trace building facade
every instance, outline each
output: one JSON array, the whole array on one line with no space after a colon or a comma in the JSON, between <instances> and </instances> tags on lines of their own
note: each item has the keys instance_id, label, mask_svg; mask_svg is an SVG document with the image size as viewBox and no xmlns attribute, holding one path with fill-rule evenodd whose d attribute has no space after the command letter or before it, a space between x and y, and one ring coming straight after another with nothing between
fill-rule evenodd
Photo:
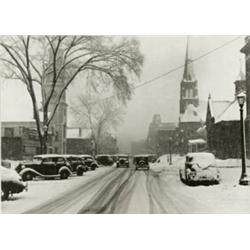
<instances>
[{"instance_id":1,"label":"building facade","mask_svg":"<svg viewBox=\"0 0 250 250\"><path fill-rule=\"evenodd\" d=\"M48 152L51 153L62 154L66 153L67 141L66 137L67 123L67 107L66 96L66 92L65 90L61 97L60 96L65 85L64 80L63 82L63 77L60 78L54 87L53 87L52 81L52 77L48 77L44 88L45 92L45 94L43 97L45 102L53 90L53 93L53 94L50 101L48 109L49 114L52 114L57 104L58 104L58 106L54 116L50 124L50 131L52 134L52 142L48 147ZM60 64L60 62L57 63Z\"/></svg>"},{"instance_id":2,"label":"building facade","mask_svg":"<svg viewBox=\"0 0 250 250\"><path fill-rule=\"evenodd\" d=\"M32 121L28 122L1 122L1 155L2 159L19 160L30 159L36 154L40 154L40 145L36 129L36 124Z\"/></svg>"},{"instance_id":3,"label":"building facade","mask_svg":"<svg viewBox=\"0 0 250 250\"><path fill-rule=\"evenodd\" d=\"M193 62L190 57L189 48L189 39L187 42L184 70L180 88L180 111L179 118L178 133L177 135L180 153L184 154L188 152L188 141L192 139L197 139L201 136L196 131L201 127L203 123L202 119L199 99L198 90L198 82L195 76L193 66Z\"/></svg>"}]
</instances>

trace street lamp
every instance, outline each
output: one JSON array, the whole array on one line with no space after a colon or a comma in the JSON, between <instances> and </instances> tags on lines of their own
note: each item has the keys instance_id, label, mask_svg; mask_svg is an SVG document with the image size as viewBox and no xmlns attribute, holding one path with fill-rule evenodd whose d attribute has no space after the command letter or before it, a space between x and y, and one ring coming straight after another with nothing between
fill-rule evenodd
<instances>
[{"instance_id":1,"label":"street lamp","mask_svg":"<svg viewBox=\"0 0 250 250\"><path fill-rule=\"evenodd\" d=\"M172 165L172 137L169 137L169 165Z\"/></svg>"},{"instance_id":2,"label":"street lamp","mask_svg":"<svg viewBox=\"0 0 250 250\"><path fill-rule=\"evenodd\" d=\"M249 185L250 183L250 182L247 177L246 168L246 149L245 132L245 127L243 115L243 109L246 97L244 93L240 93L237 97L238 102L240 109L240 120L241 138L241 144L242 162L242 169L241 176L239 182L240 185Z\"/></svg>"}]
</instances>

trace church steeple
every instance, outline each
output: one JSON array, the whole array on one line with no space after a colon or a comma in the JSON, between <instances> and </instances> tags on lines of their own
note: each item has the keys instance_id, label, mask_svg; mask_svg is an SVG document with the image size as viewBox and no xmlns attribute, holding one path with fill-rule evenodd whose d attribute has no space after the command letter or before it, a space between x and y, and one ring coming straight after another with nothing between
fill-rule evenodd
<instances>
[{"instance_id":1,"label":"church steeple","mask_svg":"<svg viewBox=\"0 0 250 250\"><path fill-rule=\"evenodd\" d=\"M237 77L235 83L234 81L235 87L235 98L238 97L236 96L242 92L246 92L246 78L244 72L243 74L241 59L240 62L240 68L239 73Z\"/></svg>"},{"instance_id":2,"label":"church steeple","mask_svg":"<svg viewBox=\"0 0 250 250\"><path fill-rule=\"evenodd\" d=\"M189 36L187 39L186 51L185 62L183 77L183 80L186 81L195 81L195 77L193 69L193 62L191 58L190 59L189 44Z\"/></svg>"},{"instance_id":3,"label":"church steeple","mask_svg":"<svg viewBox=\"0 0 250 250\"><path fill-rule=\"evenodd\" d=\"M192 104L194 107L198 107L199 103L198 92L198 86L196 78L194 73L193 66L193 62L190 58L190 50L189 48L190 44L190 40L188 36L187 40L186 49L185 60L183 76L181 83L180 100L180 114L184 113L188 105Z\"/></svg>"}]
</instances>

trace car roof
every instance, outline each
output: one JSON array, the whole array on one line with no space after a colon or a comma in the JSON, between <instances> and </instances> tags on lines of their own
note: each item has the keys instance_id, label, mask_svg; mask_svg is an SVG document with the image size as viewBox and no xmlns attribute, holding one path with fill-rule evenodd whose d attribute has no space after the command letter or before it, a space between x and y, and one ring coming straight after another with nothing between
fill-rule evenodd
<instances>
[{"instance_id":1,"label":"car roof","mask_svg":"<svg viewBox=\"0 0 250 250\"><path fill-rule=\"evenodd\" d=\"M196 152L192 153L189 153L185 156L192 157L196 157L194 158L198 157L196 158L203 157L208 157L212 158L213 157L214 159L214 155L212 153L204 152Z\"/></svg>"},{"instance_id":2,"label":"car roof","mask_svg":"<svg viewBox=\"0 0 250 250\"><path fill-rule=\"evenodd\" d=\"M95 156L97 157L106 156L111 157L111 155L109 154L99 154Z\"/></svg>"},{"instance_id":3,"label":"car roof","mask_svg":"<svg viewBox=\"0 0 250 250\"><path fill-rule=\"evenodd\" d=\"M42 154L40 155L36 155L32 157L35 158L45 158L50 157L54 158L55 157L66 157L64 155L54 154Z\"/></svg>"},{"instance_id":4,"label":"car roof","mask_svg":"<svg viewBox=\"0 0 250 250\"><path fill-rule=\"evenodd\" d=\"M83 157L89 157L93 158L93 156L91 155L85 154L81 154L83 155L78 155L76 156Z\"/></svg>"},{"instance_id":5,"label":"car roof","mask_svg":"<svg viewBox=\"0 0 250 250\"><path fill-rule=\"evenodd\" d=\"M134 155L134 159L136 157L148 157L150 155L148 154L140 154L138 155Z\"/></svg>"},{"instance_id":6,"label":"car roof","mask_svg":"<svg viewBox=\"0 0 250 250\"><path fill-rule=\"evenodd\" d=\"M115 156L120 157L128 157L130 155L126 154L118 154Z\"/></svg>"},{"instance_id":7,"label":"car roof","mask_svg":"<svg viewBox=\"0 0 250 250\"><path fill-rule=\"evenodd\" d=\"M68 158L68 157L72 157L81 158L81 156L72 154L66 154L61 156L65 157Z\"/></svg>"}]
</instances>

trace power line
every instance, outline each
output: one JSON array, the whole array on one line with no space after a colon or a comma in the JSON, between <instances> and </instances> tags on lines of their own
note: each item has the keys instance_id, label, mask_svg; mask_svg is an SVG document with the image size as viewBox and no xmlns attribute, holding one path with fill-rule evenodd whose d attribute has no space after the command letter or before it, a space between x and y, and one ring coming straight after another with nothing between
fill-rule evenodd
<instances>
[{"instance_id":1,"label":"power line","mask_svg":"<svg viewBox=\"0 0 250 250\"><path fill-rule=\"evenodd\" d=\"M186 65L184 64L167 71L167 72L155 77L140 84L134 87L133 89L136 89L149 84L155 81L172 73L184 67ZM223 48L232 43L242 37L240 36L238 36L233 39L205 53L199 56L192 60L192 62L198 61L199 60L209 55L222 48Z\"/></svg>"},{"instance_id":2,"label":"power line","mask_svg":"<svg viewBox=\"0 0 250 250\"><path fill-rule=\"evenodd\" d=\"M134 90L142 87L146 85L150 84L155 81L164 77L174 72L180 70L178 69L184 68L185 64L180 65L164 73L153 78L142 83L138 85L133 87ZM213 49L193 59L191 63L199 60L225 47L242 37L243 36L238 36L234 38ZM116 96L115 94L108 97L101 99L101 101L104 100L115 97Z\"/></svg>"}]
</instances>

